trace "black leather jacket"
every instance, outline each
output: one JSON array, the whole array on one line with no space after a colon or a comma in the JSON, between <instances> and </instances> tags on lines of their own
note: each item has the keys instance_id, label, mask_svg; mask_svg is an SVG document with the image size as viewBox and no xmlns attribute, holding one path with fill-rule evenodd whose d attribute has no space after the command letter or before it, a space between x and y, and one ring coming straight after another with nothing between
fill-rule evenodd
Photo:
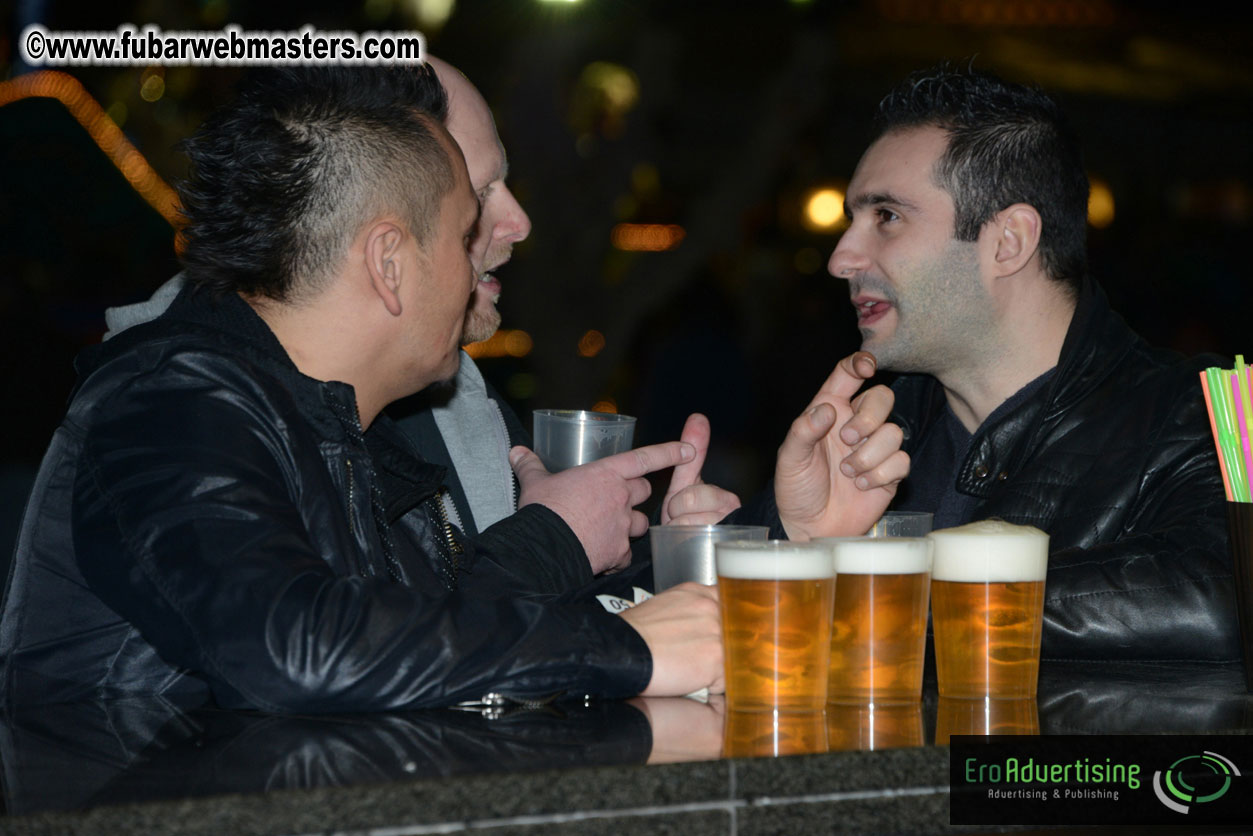
<instances>
[{"instance_id":1,"label":"black leather jacket","mask_svg":"<svg viewBox=\"0 0 1253 836\"><path fill-rule=\"evenodd\" d=\"M1238 627L1225 521L1225 496L1198 375L1202 368L1223 362L1215 356L1184 360L1171 353L1150 348L1109 306L1101 289L1089 282L1082 291L1054 374L1041 391L992 425L980 427L960 468L956 489L981 500L973 519L995 517L1044 529L1051 536L1042 653L1045 658L1238 660ZM933 377L907 374L894 384L897 400L892 419L904 428L908 452L942 413L945 393Z\"/></svg>"},{"instance_id":2,"label":"black leather jacket","mask_svg":"<svg viewBox=\"0 0 1253 836\"><path fill-rule=\"evenodd\" d=\"M232 296L215 305L202 294L184 291L163 317L89 350L79 360L80 382L43 462L24 518L0 622L0 697L9 707L135 694L210 693L220 705L276 711L331 712L445 705L495 692L528 698L565 691L615 697L637 694L651 677L651 659L643 639L624 621L575 591L591 578L586 557L569 527L547 508L532 505L468 541L441 519L436 495L443 469L420 461L385 415L362 437L350 385L316 381L299 373L269 329L244 302Z\"/></svg>"}]
</instances>

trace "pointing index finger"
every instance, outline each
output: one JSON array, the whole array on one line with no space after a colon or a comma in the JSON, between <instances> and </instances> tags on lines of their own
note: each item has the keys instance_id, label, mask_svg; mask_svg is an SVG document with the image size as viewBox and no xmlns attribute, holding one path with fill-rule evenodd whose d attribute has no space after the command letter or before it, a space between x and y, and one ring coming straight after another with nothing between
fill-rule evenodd
<instances>
[{"instance_id":1,"label":"pointing index finger","mask_svg":"<svg viewBox=\"0 0 1253 836\"><path fill-rule=\"evenodd\" d=\"M632 479L641 477L653 472L684 463L693 459L697 452L690 443L671 441L638 448L603 459L600 464L611 469L624 479Z\"/></svg>"}]
</instances>

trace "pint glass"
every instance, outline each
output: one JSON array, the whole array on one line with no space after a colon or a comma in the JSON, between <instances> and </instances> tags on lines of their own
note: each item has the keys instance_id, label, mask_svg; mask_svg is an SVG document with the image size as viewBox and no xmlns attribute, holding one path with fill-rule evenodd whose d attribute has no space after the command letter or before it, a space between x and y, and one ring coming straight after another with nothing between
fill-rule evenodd
<instances>
[{"instance_id":1,"label":"pint glass","mask_svg":"<svg viewBox=\"0 0 1253 836\"><path fill-rule=\"evenodd\" d=\"M837 576L832 628L828 692L828 702L883 703L918 702L921 692L931 564L931 542L924 537L865 537L821 540L832 548Z\"/></svg>"},{"instance_id":2,"label":"pint glass","mask_svg":"<svg viewBox=\"0 0 1253 836\"><path fill-rule=\"evenodd\" d=\"M923 745L923 725L921 700L906 704L883 705L875 704L828 704L826 712L828 747L830 751L876 750Z\"/></svg>"},{"instance_id":3,"label":"pint glass","mask_svg":"<svg viewBox=\"0 0 1253 836\"><path fill-rule=\"evenodd\" d=\"M1039 735L1038 707L1035 699L1015 699L1003 700L989 699L975 700L940 697L938 702L935 741L935 745L947 745L953 735Z\"/></svg>"},{"instance_id":4,"label":"pint glass","mask_svg":"<svg viewBox=\"0 0 1253 836\"><path fill-rule=\"evenodd\" d=\"M821 711L826 701L831 619L835 582L833 560L829 548L820 544L779 541L729 541L714 544L723 630L726 697L729 711Z\"/></svg>"},{"instance_id":5,"label":"pint glass","mask_svg":"<svg viewBox=\"0 0 1253 836\"><path fill-rule=\"evenodd\" d=\"M787 755L820 753L828 751L826 722L823 711L794 713L778 712L752 712L728 711L725 720L722 757L775 757Z\"/></svg>"},{"instance_id":6,"label":"pint glass","mask_svg":"<svg viewBox=\"0 0 1253 836\"><path fill-rule=\"evenodd\" d=\"M1013 525L999 520L989 520L933 532L932 611L939 693L941 697L1017 699L1036 697L1044 592L1048 555L1048 535L1034 527Z\"/></svg>"}]
</instances>

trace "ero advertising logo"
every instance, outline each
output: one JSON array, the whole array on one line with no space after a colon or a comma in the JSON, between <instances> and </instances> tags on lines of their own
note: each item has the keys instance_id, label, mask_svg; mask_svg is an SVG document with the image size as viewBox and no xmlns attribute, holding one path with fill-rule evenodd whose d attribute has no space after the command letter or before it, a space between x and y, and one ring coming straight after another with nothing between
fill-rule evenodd
<instances>
[{"instance_id":1,"label":"ero advertising logo","mask_svg":"<svg viewBox=\"0 0 1253 836\"><path fill-rule=\"evenodd\" d=\"M1152 785L1158 800L1168 808L1182 814L1189 814L1191 804L1200 805L1215 801L1223 797L1232 786L1232 778L1241 776L1239 769L1230 759L1211 751L1206 751L1201 755L1190 755L1177 759L1165 772L1155 770Z\"/></svg>"},{"instance_id":2,"label":"ero advertising logo","mask_svg":"<svg viewBox=\"0 0 1253 836\"><path fill-rule=\"evenodd\" d=\"M950 743L950 823L957 825L1170 825L1240 825L1253 834L1253 766L1253 735L1204 736L1200 735L1047 735L1039 736L954 736Z\"/></svg>"}]
</instances>

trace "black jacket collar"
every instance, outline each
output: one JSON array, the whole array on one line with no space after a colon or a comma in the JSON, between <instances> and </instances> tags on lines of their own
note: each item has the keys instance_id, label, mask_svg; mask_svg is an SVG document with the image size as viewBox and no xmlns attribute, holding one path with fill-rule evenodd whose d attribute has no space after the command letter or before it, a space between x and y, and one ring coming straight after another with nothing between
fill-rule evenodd
<instances>
[{"instance_id":1,"label":"black jacket collar","mask_svg":"<svg viewBox=\"0 0 1253 836\"><path fill-rule=\"evenodd\" d=\"M1078 293L1076 307L1060 352L1057 369L1041 395L1029 399L991 424L987 422L976 430L966 457L958 473L957 487L960 492L984 498L990 496L996 483L1005 480L1020 467L1024 458L1036 447L1036 439L1049 417L1064 413L1098 387L1104 379L1118 367L1124 356L1142 341L1109 306L1105 293L1093 279L1085 279ZM929 375L902 375L893 387L898 401L891 419L903 428L907 453L921 439L919 434L934 424L945 404L945 394L939 382Z\"/></svg>"},{"instance_id":2,"label":"black jacket collar","mask_svg":"<svg viewBox=\"0 0 1253 836\"><path fill-rule=\"evenodd\" d=\"M325 407L328 397L355 405L354 389L347 383L318 381L301 373L271 329L250 305L234 292L219 296L189 283L182 289L165 313L152 321L131 328L104 343L84 350L74 362L82 380L95 368L145 342L202 334L238 353L279 371L297 397L306 402L305 417L336 437L343 435L342 423ZM385 501L387 518L393 522L442 485L446 472L444 467L424 462L387 415L381 413L364 436Z\"/></svg>"}]
</instances>

